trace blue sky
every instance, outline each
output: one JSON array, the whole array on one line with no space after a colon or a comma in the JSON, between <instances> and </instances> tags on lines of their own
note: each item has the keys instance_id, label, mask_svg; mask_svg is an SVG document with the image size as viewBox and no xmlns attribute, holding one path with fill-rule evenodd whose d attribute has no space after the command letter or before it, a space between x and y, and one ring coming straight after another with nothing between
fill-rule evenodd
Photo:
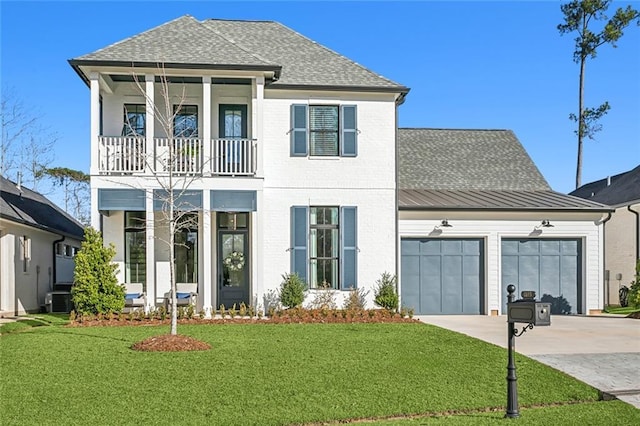
<instances>
[{"instance_id":1,"label":"blue sky","mask_svg":"<svg viewBox=\"0 0 640 426\"><path fill-rule=\"evenodd\" d=\"M572 61L573 35L560 36L556 28L562 18L559 1L518 2L514 1L482 2L355 2L132 2L58 2L6 1L0 2L1 26L1 62L0 77L3 88L10 87L29 108L42 114L42 121L60 136L54 165L89 171L89 90L68 64L67 60L93 51L188 13L200 20L210 18L276 20L386 77L411 88L406 101L400 108L400 127L512 129L555 191L568 192L574 188L576 141L568 114L577 110L578 66ZM629 170L640 164L640 29L634 25L628 29L616 48L602 46L596 59L588 61L586 72L585 105L595 107L606 100L612 106L595 141L586 140L583 161L583 183ZM611 9L629 4L640 10L640 2L614 2Z\"/></svg>"}]
</instances>

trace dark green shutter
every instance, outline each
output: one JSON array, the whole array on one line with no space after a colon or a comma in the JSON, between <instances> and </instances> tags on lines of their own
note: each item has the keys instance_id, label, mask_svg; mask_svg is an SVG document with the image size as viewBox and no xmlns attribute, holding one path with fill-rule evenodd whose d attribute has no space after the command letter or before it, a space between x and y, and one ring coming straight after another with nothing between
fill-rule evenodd
<instances>
[{"instance_id":1,"label":"dark green shutter","mask_svg":"<svg viewBox=\"0 0 640 426\"><path fill-rule=\"evenodd\" d=\"M357 156L357 107L354 105L342 105L341 110L342 136L341 151L341 156Z\"/></svg>"},{"instance_id":2,"label":"dark green shutter","mask_svg":"<svg viewBox=\"0 0 640 426\"><path fill-rule=\"evenodd\" d=\"M341 289L346 290L357 287L357 207L342 207L340 212L341 248L340 260L341 262L340 272L341 276Z\"/></svg>"},{"instance_id":3,"label":"dark green shutter","mask_svg":"<svg viewBox=\"0 0 640 426\"><path fill-rule=\"evenodd\" d=\"M307 283L308 255L307 243L308 227L308 207L304 206L293 206L291 209L291 273L297 273L302 280Z\"/></svg>"},{"instance_id":4,"label":"dark green shutter","mask_svg":"<svg viewBox=\"0 0 640 426\"><path fill-rule=\"evenodd\" d=\"M291 156L306 156L308 151L307 147L308 145L308 109L307 105L299 104L293 104L291 107L291 125L290 136L291 140L290 143L291 147L290 148Z\"/></svg>"}]
</instances>

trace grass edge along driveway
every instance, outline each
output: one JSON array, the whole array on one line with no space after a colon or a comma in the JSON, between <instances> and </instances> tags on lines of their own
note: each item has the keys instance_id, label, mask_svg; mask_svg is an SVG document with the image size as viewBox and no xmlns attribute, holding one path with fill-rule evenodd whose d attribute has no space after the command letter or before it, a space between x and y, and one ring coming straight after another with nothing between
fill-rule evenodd
<instances>
[{"instance_id":1,"label":"grass edge along driveway","mask_svg":"<svg viewBox=\"0 0 640 426\"><path fill-rule=\"evenodd\" d=\"M181 325L178 331L212 344L213 349L205 352L175 353L140 353L129 349L134 342L168 331L167 327L108 327L68 328L55 324L0 336L0 368L3 373L0 420L2 424L56 423L77 424L114 424L153 423L249 425L294 424L476 410L505 406L506 350L460 334L423 324L399 324ZM521 406L559 404L598 400L598 393L595 389L526 357L518 356L519 399Z\"/></svg>"}]
</instances>

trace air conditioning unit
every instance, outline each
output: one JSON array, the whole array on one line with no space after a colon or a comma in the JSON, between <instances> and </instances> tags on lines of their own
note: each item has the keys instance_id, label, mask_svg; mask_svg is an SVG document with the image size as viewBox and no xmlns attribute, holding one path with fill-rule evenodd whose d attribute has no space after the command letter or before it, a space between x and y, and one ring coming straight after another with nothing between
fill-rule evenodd
<instances>
[{"instance_id":1,"label":"air conditioning unit","mask_svg":"<svg viewBox=\"0 0 640 426\"><path fill-rule=\"evenodd\" d=\"M45 305L48 313L69 313L73 309L73 305L71 301L71 296L70 292L62 291L55 291L46 293L45 301Z\"/></svg>"}]
</instances>

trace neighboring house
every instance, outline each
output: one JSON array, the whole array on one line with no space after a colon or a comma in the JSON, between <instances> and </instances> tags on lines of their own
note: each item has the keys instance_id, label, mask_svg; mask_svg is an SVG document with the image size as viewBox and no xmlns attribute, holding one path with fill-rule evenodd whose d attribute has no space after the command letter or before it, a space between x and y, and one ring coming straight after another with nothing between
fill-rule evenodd
<instances>
[{"instance_id":1,"label":"neighboring house","mask_svg":"<svg viewBox=\"0 0 640 426\"><path fill-rule=\"evenodd\" d=\"M274 21L199 20L185 16L68 62L91 89L91 169L92 225L103 232L104 242L116 245L120 282L143 283L150 305L160 306L170 288L170 265L161 180L167 178L168 143L176 150L173 171L180 189L178 210L191 211L190 228L178 233L174 265L178 283L197 283L199 310L244 304L261 305L279 288L284 273L297 272L313 290L324 285L335 290L339 305L350 288L361 287L370 290L383 271L396 271L396 111L409 89L379 75ZM166 76L169 81L169 113L176 112L170 136L162 124L165 101L160 80Z\"/></svg>"},{"instance_id":2,"label":"neighboring house","mask_svg":"<svg viewBox=\"0 0 640 426\"><path fill-rule=\"evenodd\" d=\"M504 314L506 310L506 286L516 284L518 298L522 290L535 290L538 298L552 303L552 313L588 314L601 310L603 305L601 252L602 248L602 223L611 209L607 206L552 191L513 133L504 130L398 129L399 175L398 183L401 299L403 305L414 308L419 314Z\"/></svg>"},{"instance_id":3,"label":"neighboring house","mask_svg":"<svg viewBox=\"0 0 640 426\"><path fill-rule=\"evenodd\" d=\"M55 289L57 284L69 284L73 282L74 259L83 238L83 229L81 224L42 195L19 185L0 176L0 315L15 315L27 312L39 311L44 304L46 294Z\"/></svg>"},{"instance_id":4,"label":"neighboring house","mask_svg":"<svg viewBox=\"0 0 640 426\"><path fill-rule=\"evenodd\" d=\"M570 193L570 195L609 205L615 210L610 219L603 224L604 242L604 270L605 304L619 305L619 290L622 285L629 286L635 275L635 265L640 256L640 166L629 171L586 184Z\"/></svg>"}]
</instances>

